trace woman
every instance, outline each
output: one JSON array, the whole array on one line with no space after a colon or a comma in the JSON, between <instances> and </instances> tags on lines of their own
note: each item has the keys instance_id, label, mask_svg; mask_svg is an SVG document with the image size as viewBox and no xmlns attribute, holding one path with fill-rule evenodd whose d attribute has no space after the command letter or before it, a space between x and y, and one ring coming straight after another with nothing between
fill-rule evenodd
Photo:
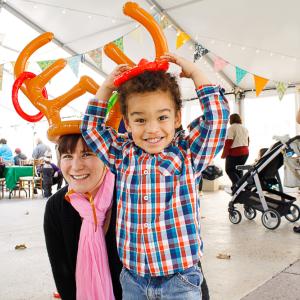
<instances>
[{"instance_id":1,"label":"woman","mask_svg":"<svg viewBox=\"0 0 300 300\"><path fill-rule=\"evenodd\" d=\"M235 113L230 115L229 121L231 126L227 129L227 135L223 152L221 157L226 158L225 167L226 172L230 179L233 186L243 175L242 171L236 170L236 165L244 165L247 160L249 153L249 134L247 129L242 125L242 121L240 115Z\"/></svg>"},{"instance_id":2,"label":"woman","mask_svg":"<svg viewBox=\"0 0 300 300\"><path fill-rule=\"evenodd\" d=\"M69 184L48 199L44 219L44 229L47 249L57 290L62 298L67 300L106 299L122 299L122 293L119 281L119 276L122 266L118 256L115 237L116 207L114 191L114 176L104 166L100 159L88 148L80 134L73 134L60 137L58 144L58 151L60 155L60 165L64 178ZM104 240L104 232L105 234L106 246Z\"/></svg>"}]
</instances>

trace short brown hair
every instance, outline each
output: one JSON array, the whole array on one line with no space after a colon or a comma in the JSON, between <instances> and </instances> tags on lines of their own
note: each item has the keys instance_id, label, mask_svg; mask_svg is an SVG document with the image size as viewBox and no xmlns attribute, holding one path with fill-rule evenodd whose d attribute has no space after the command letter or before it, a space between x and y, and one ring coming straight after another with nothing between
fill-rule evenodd
<instances>
[{"instance_id":1,"label":"short brown hair","mask_svg":"<svg viewBox=\"0 0 300 300\"><path fill-rule=\"evenodd\" d=\"M232 114L230 116L230 124L236 124L234 123L241 124L242 124L242 121L240 115L236 113Z\"/></svg>"},{"instance_id":2,"label":"short brown hair","mask_svg":"<svg viewBox=\"0 0 300 300\"><path fill-rule=\"evenodd\" d=\"M1 140L0 138L0 144L7 144L7 143L6 139L2 138Z\"/></svg>"},{"instance_id":3,"label":"short brown hair","mask_svg":"<svg viewBox=\"0 0 300 300\"><path fill-rule=\"evenodd\" d=\"M146 71L139 75L134 77L123 84L118 89L120 105L122 114L125 116L127 115L127 105L126 100L130 94L139 93L153 92L158 91L169 92L174 102L176 111L180 110L182 106L181 94L176 78L172 74L161 71L155 71L157 72L150 71Z\"/></svg>"},{"instance_id":4,"label":"short brown hair","mask_svg":"<svg viewBox=\"0 0 300 300\"><path fill-rule=\"evenodd\" d=\"M57 149L60 155L67 153L74 153L78 142L80 138L82 140L84 149L86 151L91 151L84 140L81 134L70 134L68 135L64 135L59 138L58 143L58 147Z\"/></svg>"}]
</instances>

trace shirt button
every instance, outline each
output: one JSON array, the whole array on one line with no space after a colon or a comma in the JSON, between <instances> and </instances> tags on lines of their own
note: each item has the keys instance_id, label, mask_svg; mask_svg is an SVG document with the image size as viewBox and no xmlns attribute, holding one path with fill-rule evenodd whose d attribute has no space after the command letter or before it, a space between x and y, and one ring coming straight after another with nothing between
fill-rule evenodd
<instances>
[{"instance_id":1,"label":"shirt button","mask_svg":"<svg viewBox=\"0 0 300 300\"><path fill-rule=\"evenodd\" d=\"M144 172L145 176L146 175L149 173L147 169L145 169Z\"/></svg>"},{"instance_id":2,"label":"shirt button","mask_svg":"<svg viewBox=\"0 0 300 300\"><path fill-rule=\"evenodd\" d=\"M151 228L151 225L149 223L145 223L144 226L144 228L149 229Z\"/></svg>"},{"instance_id":3,"label":"shirt button","mask_svg":"<svg viewBox=\"0 0 300 300\"><path fill-rule=\"evenodd\" d=\"M147 195L142 198L146 201L148 200L148 196Z\"/></svg>"}]
</instances>

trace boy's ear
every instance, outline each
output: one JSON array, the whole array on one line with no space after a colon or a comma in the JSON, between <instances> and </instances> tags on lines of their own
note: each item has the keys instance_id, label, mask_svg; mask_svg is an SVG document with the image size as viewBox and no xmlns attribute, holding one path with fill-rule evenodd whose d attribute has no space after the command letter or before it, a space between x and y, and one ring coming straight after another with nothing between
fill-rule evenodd
<instances>
[{"instance_id":1,"label":"boy's ear","mask_svg":"<svg viewBox=\"0 0 300 300\"><path fill-rule=\"evenodd\" d=\"M127 116L124 116L123 120L124 120L125 127L127 132L131 132L131 128L129 124L129 120L128 120Z\"/></svg>"},{"instance_id":2,"label":"boy's ear","mask_svg":"<svg viewBox=\"0 0 300 300\"><path fill-rule=\"evenodd\" d=\"M175 114L175 127L176 129L180 127L181 123L181 110L178 110Z\"/></svg>"}]
</instances>

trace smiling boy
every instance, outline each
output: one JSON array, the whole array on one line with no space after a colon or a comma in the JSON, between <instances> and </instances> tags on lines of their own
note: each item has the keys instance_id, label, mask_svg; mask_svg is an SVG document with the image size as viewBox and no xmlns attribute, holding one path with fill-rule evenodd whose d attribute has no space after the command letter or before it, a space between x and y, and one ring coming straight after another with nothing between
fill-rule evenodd
<instances>
[{"instance_id":1,"label":"smiling boy","mask_svg":"<svg viewBox=\"0 0 300 300\"><path fill-rule=\"evenodd\" d=\"M195 64L173 54L167 54L161 58L178 65L182 68L181 76L191 78L194 82L204 115L191 122L189 135L185 135L184 131L174 132L181 124L181 100L179 88L174 75L160 71L145 71L131 78L118 87L120 105L128 134L120 137L115 131L104 124L107 104L107 100L115 89L114 80L121 73L128 70L128 66L120 65L107 78L97 93L95 99L90 101L81 126L83 136L90 147L117 176L117 199L118 203L117 224L117 240L119 254L124 266L120 279L123 290L123 299L181 299L201 299L201 284L203 277L198 264L202 251L200 232L199 200L197 186L201 173L223 146L229 112L227 101L216 86L211 85Z\"/></svg>"}]
</instances>

